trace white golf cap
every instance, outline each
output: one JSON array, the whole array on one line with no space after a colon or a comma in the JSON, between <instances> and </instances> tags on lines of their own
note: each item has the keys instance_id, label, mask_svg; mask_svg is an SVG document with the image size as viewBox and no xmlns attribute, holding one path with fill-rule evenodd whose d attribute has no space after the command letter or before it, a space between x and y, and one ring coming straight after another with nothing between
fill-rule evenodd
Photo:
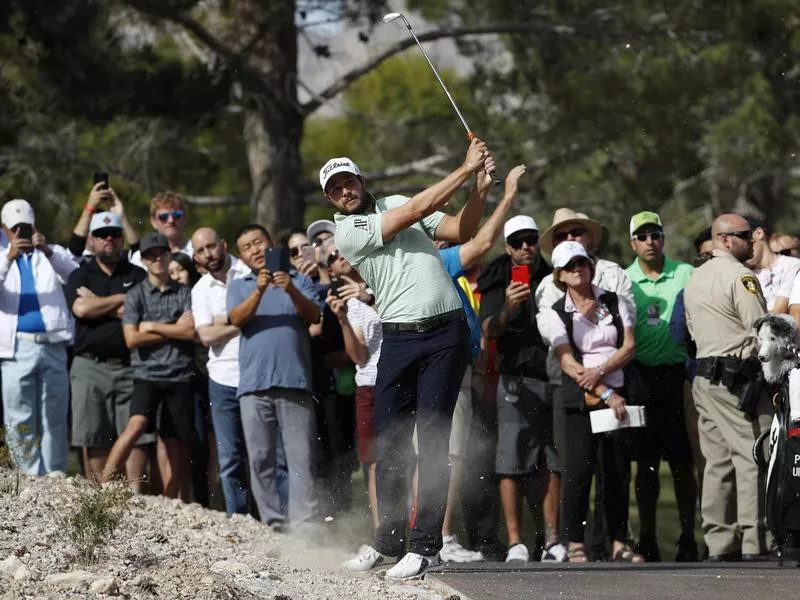
<instances>
[{"instance_id":1,"label":"white golf cap","mask_svg":"<svg viewBox=\"0 0 800 600\"><path fill-rule=\"evenodd\" d=\"M108 211L93 214L90 225L90 232L93 233L97 230L105 228L115 228L122 229L122 224L120 216L115 213Z\"/></svg>"},{"instance_id":2,"label":"white golf cap","mask_svg":"<svg viewBox=\"0 0 800 600\"><path fill-rule=\"evenodd\" d=\"M556 246L553 251L551 256L553 268L562 268L568 264L573 259L577 257L582 257L592 261L583 245L575 241L565 241Z\"/></svg>"},{"instance_id":3,"label":"white golf cap","mask_svg":"<svg viewBox=\"0 0 800 600\"><path fill-rule=\"evenodd\" d=\"M338 173L345 172L351 173L360 176L361 172L357 165L349 158L345 157L340 157L336 158L333 158L327 161L320 170L319 176L320 178L320 184L324 193L328 181L332 176Z\"/></svg>"},{"instance_id":4,"label":"white golf cap","mask_svg":"<svg viewBox=\"0 0 800 600\"><path fill-rule=\"evenodd\" d=\"M504 226L504 238L507 240L510 236L519 231L530 230L538 231L538 226L533 218L525 215L518 215L513 217L506 222Z\"/></svg>"},{"instance_id":5,"label":"white golf cap","mask_svg":"<svg viewBox=\"0 0 800 600\"><path fill-rule=\"evenodd\" d=\"M14 199L4 204L0 217L2 224L10 229L19 224L23 223L31 225L35 225L35 217L33 208L25 199Z\"/></svg>"},{"instance_id":6,"label":"white golf cap","mask_svg":"<svg viewBox=\"0 0 800 600\"><path fill-rule=\"evenodd\" d=\"M335 235L336 231L336 227L335 223L329 220L323 220L318 220L311 223L308 228L306 234L311 242L319 233L328 232Z\"/></svg>"}]
</instances>

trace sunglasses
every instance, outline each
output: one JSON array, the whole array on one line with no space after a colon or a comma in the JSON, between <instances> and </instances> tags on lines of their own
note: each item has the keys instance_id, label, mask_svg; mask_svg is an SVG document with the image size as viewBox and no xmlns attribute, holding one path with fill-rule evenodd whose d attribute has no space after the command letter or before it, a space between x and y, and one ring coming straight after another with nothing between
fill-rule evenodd
<instances>
[{"instance_id":1,"label":"sunglasses","mask_svg":"<svg viewBox=\"0 0 800 600\"><path fill-rule=\"evenodd\" d=\"M725 232L721 232L716 235L721 236L733 236L745 241L749 241L752 240L753 233L752 230L745 230L743 231Z\"/></svg>"},{"instance_id":2,"label":"sunglasses","mask_svg":"<svg viewBox=\"0 0 800 600\"><path fill-rule=\"evenodd\" d=\"M784 256L792 256L792 253L793 249L789 248L787 249L783 249L777 252L776 253L776 254Z\"/></svg>"},{"instance_id":3,"label":"sunglasses","mask_svg":"<svg viewBox=\"0 0 800 600\"><path fill-rule=\"evenodd\" d=\"M512 237L507 240L508 245L517 250L522 248L523 244L526 244L531 247L536 245L539 240L538 234L529 234L516 237Z\"/></svg>"},{"instance_id":4,"label":"sunglasses","mask_svg":"<svg viewBox=\"0 0 800 600\"><path fill-rule=\"evenodd\" d=\"M332 266L332 265L341 255L338 249L333 251L327 256L326 263L328 267Z\"/></svg>"},{"instance_id":5,"label":"sunglasses","mask_svg":"<svg viewBox=\"0 0 800 600\"><path fill-rule=\"evenodd\" d=\"M574 259L569 261L561 270L568 271L574 271L580 268L588 267L590 263L584 258Z\"/></svg>"},{"instance_id":6,"label":"sunglasses","mask_svg":"<svg viewBox=\"0 0 800 600\"><path fill-rule=\"evenodd\" d=\"M565 241L569 239L569 237L575 238L583 236L587 233L587 228L577 227L569 230L556 233L553 237L556 244Z\"/></svg>"},{"instance_id":7,"label":"sunglasses","mask_svg":"<svg viewBox=\"0 0 800 600\"><path fill-rule=\"evenodd\" d=\"M109 237L116 239L122 238L123 233L122 230L115 228L99 228L91 234L96 238L101 239L105 239Z\"/></svg>"},{"instance_id":8,"label":"sunglasses","mask_svg":"<svg viewBox=\"0 0 800 600\"><path fill-rule=\"evenodd\" d=\"M664 235L662 231L653 231L649 232L637 233L632 236L632 239L636 239L640 242L645 242L648 238L654 241L659 241L663 239Z\"/></svg>"},{"instance_id":9,"label":"sunglasses","mask_svg":"<svg viewBox=\"0 0 800 600\"><path fill-rule=\"evenodd\" d=\"M171 215L174 221L178 221L183 218L184 214L184 210L174 210L174 211L159 213L157 214L157 218L162 222L167 223Z\"/></svg>"},{"instance_id":10,"label":"sunglasses","mask_svg":"<svg viewBox=\"0 0 800 600\"><path fill-rule=\"evenodd\" d=\"M311 245L309 244L305 244L303 245L289 248L290 256L294 258L298 257L300 254L303 248L308 247Z\"/></svg>"}]
</instances>

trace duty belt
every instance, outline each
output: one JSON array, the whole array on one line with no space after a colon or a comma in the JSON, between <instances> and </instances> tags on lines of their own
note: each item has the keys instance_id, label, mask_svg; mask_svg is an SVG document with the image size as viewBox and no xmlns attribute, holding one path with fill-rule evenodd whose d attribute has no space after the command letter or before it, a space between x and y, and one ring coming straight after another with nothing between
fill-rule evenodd
<instances>
[{"instance_id":1,"label":"duty belt","mask_svg":"<svg viewBox=\"0 0 800 600\"><path fill-rule=\"evenodd\" d=\"M455 321L466 319L466 314L462 307L439 315L418 321L401 323L382 323L382 329L386 332L396 332L411 331L420 333L430 331Z\"/></svg>"}]
</instances>

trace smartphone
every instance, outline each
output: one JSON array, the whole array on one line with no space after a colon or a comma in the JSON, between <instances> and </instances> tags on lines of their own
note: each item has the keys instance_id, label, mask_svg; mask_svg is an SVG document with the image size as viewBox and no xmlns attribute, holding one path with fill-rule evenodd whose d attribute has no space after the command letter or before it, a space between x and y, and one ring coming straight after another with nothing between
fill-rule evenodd
<instances>
[{"instance_id":1,"label":"smartphone","mask_svg":"<svg viewBox=\"0 0 800 600\"><path fill-rule=\"evenodd\" d=\"M94 172L94 184L102 182L105 184L99 189L108 190L108 185L109 177L107 172Z\"/></svg>"},{"instance_id":2,"label":"smartphone","mask_svg":"<svg viewBox=\"0 0 800 600\"><path fill-rule=\"evenodd\" d=\"M527 265L512 265L512 281L526 284L530 283L529 269Z\"/></svg>"},{"instance_id":3,"label":"smartphone","mask_svg":"<svg viewBox=\"0 0 800 600\"><path fill-rule=\"evenodd\" d=\"M266 256L266 267L272 274L279 271L288 273L290 269L290 253L287 246L276 246L269 249Z\"/></svg>"},{"instance_id":4,"label":"smartphone","mask_svg":"<svg viewBox=\"0 0 800 600\"><path fill-rule=\"evenodd\" d=\"M329 290L331 294L338 298L339 296L339 289L347 283L341 279L332 279L329 285Z\"/></svg>"},{"instance_id":5,"label":"smartphone","mask_svg":"<svg viewBox=\"0 0 800 600\"><path fill-rule=\"evenodd\" d=\"M308 262L314 264L316 263L316 249L312 245L301 247L301 252L300 256L303 261Z\"/></svg>"},{"instance_id":6,"label":"smartphone","mask_svg":"<svg viewBox=\"0 0 800 600\"><path fill-rule=\"evenodd\" d=\"M33 225L25 223L20 223L16 228L16 236L21 239L30 240L32 239L33 229Z\"/></svg>"}]
</instances>

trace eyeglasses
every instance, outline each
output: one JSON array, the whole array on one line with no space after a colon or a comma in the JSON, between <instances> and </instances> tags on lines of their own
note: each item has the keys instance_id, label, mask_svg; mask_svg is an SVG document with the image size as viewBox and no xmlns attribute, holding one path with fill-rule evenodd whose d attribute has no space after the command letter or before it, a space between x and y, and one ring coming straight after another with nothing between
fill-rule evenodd
<instances>
[{"instance_id":1,"label":"eyeglasses","mask_svg":"<svg viewBox=\"0 0 800 600\"><path fill-rule=\"evenodd\" d=\"M645 242L648 238L656 242L662 240L664 235L662 231L653 231L649 232L636 233L632 237L632 239L636 239L640 242Z\"/></svg>"},{"instance_id":2,"label":"eyeglasses","mask_svg":"<svg viewBox=\"0 0 800 600\"><path fill-rule=\"evenodd\" d=\"M300 255L301 252L303 248L308 247L311 245L309 244L302 244L304 245L289 248L290 254L291 257L295 258Z\"/></svg>"},{"instance_id":3,"label":"eyeglasses","mask_svg":"<svg viewBox=\"0 0 800 600\"><path fill-rule=\"evenodd\" d=\"M168 212L158 213L157 217L160 221L165 223L169 221L170 215L174 221L178 221L183 218L184 214L184 210L174 210Z\"/></svg>"},{"instance_id":4,"label":"eyeglasses","mask_svg":"<svg viewBox=\"0 0 800 600\"><path fill-rule=\"evenodd\" d=\"M587 267L590 265L589 261L584 258L578 258L569 261L561 270L568 271L572 271L576 270L580 268Z\"/></svg>"},{"instance_id":5,"label":"eyeglasses","mask_svg":"<svg viewBox=\"0 0 800 600\"><path fill-rule=\"evenodd\" d=\"M721 232L716 235L721 236L733 236L745 241L749 241L752 240L753 233L752 230L745 230L743 231L725 232Z\"/></svg>"},{"instance_id":6,"label":"eyeglasses","mask_svg":"<svg viewBox=\"0 0 800 600\"><path fill-rule=\"evenodd\" d=\"M326 260L326 263L329 268L336 260L338 260L341 256L341 255L338 249L331 251Z\"/></svg>"},{"instance_id":7,"label":"eyeglasses","mask_svg":"<svg viewBox=\"0 0 800 600\"><path fill-rule=\"evenodd\" d=\"M94 238L101 239L105 239L109 237L116 239L122 238L123 233L121 229L115 228L101 228L96 230L92 234Z\"/></svg>"},{"instance_id":8,"label":"eyeglasses","mask_svg":"<svg viewBox=\"0 0 800 600\"><path fill-rule=\"evenodd\" d=\"M554 234L553 238L555 243L557 244L567 240L571 237L574 238L581 237L587 233L587 229L582 227L577 227L566 231L562 231Z\"/></svg>"},{"instance_id":9,"label":"eyeglasses","mask_svg":"<svg viewBox=\"0 0 800 600\"><path fill-rule=\"evenodd\" d=\"M508 245L517 250L522 248L523 244L526 244L530 247L535 246L538 242L539 238L538 234L532 233L534 234L519 235L521 236L513 237L513 236L507 239Z\"/></svg>"}]
</instances>

